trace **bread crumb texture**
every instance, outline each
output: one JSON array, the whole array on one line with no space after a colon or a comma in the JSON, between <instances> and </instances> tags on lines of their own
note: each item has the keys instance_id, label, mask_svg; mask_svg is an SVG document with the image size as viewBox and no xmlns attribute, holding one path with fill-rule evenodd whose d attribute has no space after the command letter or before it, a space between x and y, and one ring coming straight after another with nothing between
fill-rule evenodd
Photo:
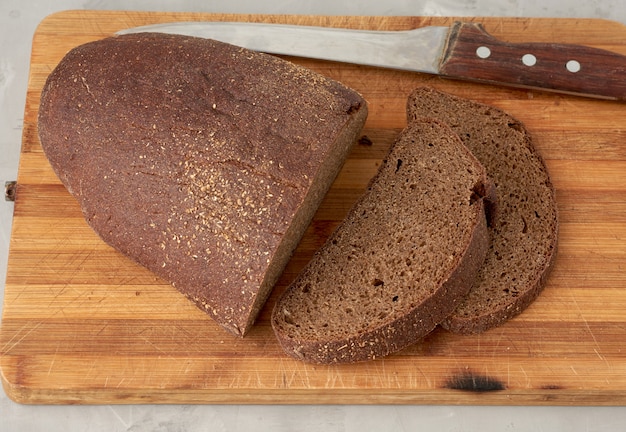
<instances>
[{"instance_id":1,"label":"bread crumb texture","mask_svg":"<svg viewBox=\"0 0 626 432\"><path fill-rule=\"evenodd\" d=\"M40 101L39 132L44 151L62 182L79 201L87 221L106 242L169 281L228 330L241 336L247 332L271 288L265 277L321 167L335 146L348 146L354 138L341 133L365 114L365 101L353 91L318 74L280 59L210 40L172 35L144 33L110 38L82 45L69 52L48 78ZM299 236L305 227L289 235Z\"/></svg>"},{"instance_id":2,"label":"bread crumb texture","mask_svg":"<svg viewBox=\"0 0 626 432\"><path fill-rule=\"evenodd\" d=\"M415 89L407 100L408 121L427 115L444 120L460 137L464 143L483 164L496 187L498 211L491 229L491 246L478 277L478 282L454 314L443 323L449 330L460 333L478 333L498 325L522 312L539 294L543 288L556 256L558 232L558 213L554 188L544 161L534 145L530 134L521 122L499 109L426 87Z\"/></svg>"},{"instance_id":3,"label":"bread crumb texture","mask_svg":"<svg viewBox=\"0 0 626 432\"><path fill-rule=\"evenodd\" d=\"M349 214L275 306L272 323L279 339L289 354L307 361L326 363L359 361L381 357L417 341L454 310L458 298L469 290L469 282L451 288L452 273L469 254L476 254L476 264L467 272L470 280L474 277L487 246L487 237L482 238L480 247L469 247L481 218L484 226L485 218L481 199L477 199L476 191L484 189L486 178L485 170L461 143L457 136L440 122L427 120L413 123L400 135L364 196L351 210Z\"/></svg>"}]
</instances>

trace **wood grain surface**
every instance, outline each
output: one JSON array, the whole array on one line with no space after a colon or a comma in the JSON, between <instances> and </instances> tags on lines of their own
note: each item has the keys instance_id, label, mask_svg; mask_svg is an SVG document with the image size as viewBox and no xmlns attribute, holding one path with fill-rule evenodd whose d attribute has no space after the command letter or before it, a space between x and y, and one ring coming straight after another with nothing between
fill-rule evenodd
<instances>
[{"instance_id":1,"label":"wood grain surface","mask_svg":"<svg viewBox=\"0 0 626 432\"><path fill-rule=\"evenodd\" d=\"M40 148L36 123L39 95L46 77L67 51L79 44L108 36L123 28L159 22L186 20L230 20L275 22L387 30L451 24L455 18L275 16L86 11L68 11L45 18L34 35L14 217L0 337L0 363L4 388L10 398L22 403L75 404L116 403L223 403L492 404L625 405L626 393L626 104L453 81L425 75L303 59L290 59L338 80L361 92L369 102L370 114L363 135L322 205L251 334L243 340L231 336L166 283L105 245L84 222L78 205L56 178ZM323 366L304 364L283 355L267 321L274 301L345 214L375 172L391 142L406 122L404 108L408 93L422 83L504 109L526 124L545 158L557 190L561 222L559 256L543 295L524 313L503 326L477 336L458 336L439 329L416 345L386 359L353 365ZM463 19L482 23L493 36L512 42L532 41L584 44L626 54L626 28L617 23L595 20L491 18Z\"/></svg>"}]
</instances>

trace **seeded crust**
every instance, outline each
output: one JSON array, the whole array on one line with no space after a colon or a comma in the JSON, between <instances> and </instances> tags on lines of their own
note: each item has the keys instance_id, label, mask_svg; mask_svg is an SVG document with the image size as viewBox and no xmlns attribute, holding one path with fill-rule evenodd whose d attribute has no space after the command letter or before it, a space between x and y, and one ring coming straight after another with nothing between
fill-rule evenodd
<instances>
[{"instance_id":1,"label":"seeded crust","mask_svg":"<svg viewBox=\"0 0 626 432\"><path fill-rule=\"evenodd\" d=\"M492 243L476 284L466 299L449 318L443 322L442 326L455 333L478 333L501 324L522 312L535 300L543 288L556 257L558 230L558 216L554 188L544 161L533 145L532 138L522 123L499 109L438 91L432 88L417 88L409 97L407 104L408 121L426 115L438 118L450 125L484 166L497 187L498 211L491 227Z\"/></svg>"},{"instance_id":2,"label":"seeded crust","mask_svg":"<svg viewBox=\"0 0 626 432\"><path fill-rule=\"evenodd\" d=\"M43 149L58 177L80 204L86 220L104 241L171 283L199 307L234 335L246 335L326 192L341 167L367 116L367 104L359 94L336 82L278 58L207 39L151 33L113 37L80 46L69 52L48 78L40 100L39 134Z\"/></svg>"},{"instance_id":3,"label":"seeded crust","mask_svg":"<svg viewBox=\"0 0 626 432\"><path fill-rule=\"evenodd\" d=\"M436 120L424 119L412 123L401 133L363 197L354 206L344 220L277 302L272 315L272 326L281 345L289 355L312 363L345 363L375 359L395 352L418 341L453 311L468 291L486 254L489 241L483 196L494 196L485 170L448 127Z\"/></svg>"}]
</instances>

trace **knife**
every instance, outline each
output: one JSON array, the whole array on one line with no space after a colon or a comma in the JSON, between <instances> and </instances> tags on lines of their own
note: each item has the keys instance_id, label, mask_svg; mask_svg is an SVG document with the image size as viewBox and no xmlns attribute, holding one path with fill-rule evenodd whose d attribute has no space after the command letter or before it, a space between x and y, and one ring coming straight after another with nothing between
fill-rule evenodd
<instances>
[{"instance_id":1,"label":"knife","mask_svg":"<svg viewBox=\"0 0 626 432\"><path fill-rule=\"evenodd\" d=\"M234 22L197 22L158 23L119 31L117 35L145 32L158 32L208 38L271 54L286 55L434 74L451 78L524 88L531 88L612 100L626 100L626 56L610 51L581 45L546 43L509 43L493 37L478 23L455 22L451 27L431 26L403 31L377 31L277 24Z\"/></svg>"}]
</instances>

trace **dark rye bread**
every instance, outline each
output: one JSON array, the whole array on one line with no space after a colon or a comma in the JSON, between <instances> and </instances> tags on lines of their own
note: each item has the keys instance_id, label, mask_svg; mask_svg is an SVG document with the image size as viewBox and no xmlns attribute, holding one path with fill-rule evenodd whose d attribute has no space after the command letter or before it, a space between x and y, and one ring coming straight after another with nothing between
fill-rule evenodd
<instances>
[{"instance_id":1,"label":"dark rye bread","mask_svg":"<svg viewBox=\"0 0 626 432\"><path fill-rule=\"evenodd\" d=\"M541 292L556 257L558 226L558 215L554 189L545 163L533 144L532 138L522 123L503 111L493 107L441 92L432 88L417 88L409 97L407 103L408 121L425 116L434 117L446 122L460 136L464 143L484 165L497 190L498 210L496 218L491 227L491 246L478 280L468 296L452 315L441 324L446 328L457 333L478 333L498 325L522 312Z\"/></svg>"},{"instance_id":2,"label":"dark rye bread","mask_svg":"<svg viewBox=\"0 0 626 432\"><path fill-rule=\"evenodd\" d=\"M272 315L272 326L281 345L289 355L313 363L345 363L374 359L393 353L418 341L452 312L467 293L484 259L488 246L488 236L483 197L494 194L483 167L447 126L435 120L415 121L401 133L364 195L277 302Z\"/></svg>"},{"instance_id":3,"label":"dark rye bread","mask_svg":"<svg viewBox=\"0 0 626 432\"><path fill-rule=\"evenodd\" d=\"M359 94L332 80L281 59L210 40L172 35L146 33L109 38L80 46L68 53L49 77L42 94L39 116L39 136L46 155L61 181L78 200L88 223L106 242L171 283L221 325L236 335L246 334L345 159L367 116L367 105Z\"/></svg>"}]
</instances>

